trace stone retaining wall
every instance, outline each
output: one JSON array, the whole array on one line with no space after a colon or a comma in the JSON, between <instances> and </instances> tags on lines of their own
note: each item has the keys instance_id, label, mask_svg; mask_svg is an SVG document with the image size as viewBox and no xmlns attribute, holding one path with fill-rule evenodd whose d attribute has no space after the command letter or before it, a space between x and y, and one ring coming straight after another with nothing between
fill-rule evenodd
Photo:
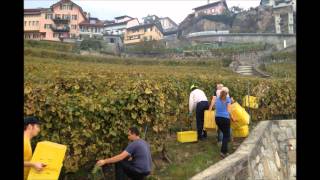
<instances>
[{"instance_id":1,"label":"stone retaining wall","mask_svg":"<svg viewBox=\"0 0 320 180\"><path fill-rule=\"evenodd\" d=\"M290 179L296 179L296 120L274 120L272 121L263 121L258 124L248 137L234 153L191 178L193 180L207 179L218 180L228 180L261 179L275 180Z\"/></svg>"}]
</instances>

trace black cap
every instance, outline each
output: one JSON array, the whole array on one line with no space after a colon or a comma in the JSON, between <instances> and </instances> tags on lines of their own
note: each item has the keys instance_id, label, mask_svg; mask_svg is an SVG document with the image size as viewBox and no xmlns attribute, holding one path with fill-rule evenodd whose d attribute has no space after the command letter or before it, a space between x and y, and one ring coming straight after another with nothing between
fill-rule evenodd
<instances>
[{"instance_id":1,"label":"black cap","mask_svg":"<svg viewBox=\"0 0 320 180\"><path fill-rule=\"evenodd\" d=\"M33 124L41 124L39 120L35 117L27 117L25 118L24 119L24 125Z\"/></svg>"}]
</instances>

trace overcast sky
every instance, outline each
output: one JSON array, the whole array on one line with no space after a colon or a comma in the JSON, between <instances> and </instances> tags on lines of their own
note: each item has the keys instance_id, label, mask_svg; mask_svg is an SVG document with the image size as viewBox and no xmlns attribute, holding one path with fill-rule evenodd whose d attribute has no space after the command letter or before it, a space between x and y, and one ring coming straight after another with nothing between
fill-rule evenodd
<instances>
[{"instance_id":1,"label":"overcast sky","mask_svg":"<svg viewBox=\"0 0 320 180\"><path fill-rule=\"evenodd\" d=\"M96 17L102 20L111 20L118 16L127 15L136 18L141 22L142 18L150 14L154 14L160 17L169 17L178 24L189 14L193 12L193 8L207 4L207 0L145 0L83 0L73 0L73 2L81 6L83 10L90 13L92 17ZM24 0L24 8L47 8L60 0ZM251 7L256 7L260 4L260 0L226 0L227 4L229 8L233 6L238 6L244 9L247 9ZM211 3L217 0L210 0Z\"/></svg>"}]
</instances>

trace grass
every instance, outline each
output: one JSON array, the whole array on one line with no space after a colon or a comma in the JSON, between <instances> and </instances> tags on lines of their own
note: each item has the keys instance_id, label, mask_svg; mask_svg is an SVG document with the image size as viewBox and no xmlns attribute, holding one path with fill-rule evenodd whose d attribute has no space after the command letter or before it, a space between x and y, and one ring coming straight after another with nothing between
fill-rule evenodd
<instances>
[{"instance_id":1,"label":"grass","mask_svg":"<svg viewBox=\"0 0 320 180\"><path fill-rule=\"evenodd\" d=\"M177 177L180 179L188 179L212 165L220 160L220 147L218 147L216 137L216 131L208 131L208 137L206 140L192 143L183 143L177 142L175 136L170 137L166 145L169 147L168 152L168 156L173 163L171 164L163 164L159 163L159 159L156 159L155 162L160 164L147 179L177 179ZM231 153L235 150L232 150L232 143L229 143L229 152Z\"/></svg>"},{"instance_id":2,"label":"grass","mask_svg":"<svg viewBox=\"0 0 320 180\"><path fill-rule=\"evenodd\" d=\"M296 78L296 63L269 63L271 64L266 64L264 68L263 68L266 72L270 73L273 77L278 78Z\"/></svg>"}]
</instances>

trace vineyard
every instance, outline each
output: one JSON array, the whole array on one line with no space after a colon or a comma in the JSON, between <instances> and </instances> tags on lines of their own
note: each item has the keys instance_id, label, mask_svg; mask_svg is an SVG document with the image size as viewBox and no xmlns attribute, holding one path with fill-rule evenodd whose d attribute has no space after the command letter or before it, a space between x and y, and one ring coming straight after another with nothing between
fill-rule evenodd
<instances>
[{"instance_id":1,"label":"vineyard","mask_svg":"<svg viewBox=\"0 0 320 180\"><path fill-rule=\"evenodd\" d=\"M29 46L25 48L24 73L24 112L25 116L35 115L43 121L42 130L36 141L45 139L51 141L67 145L68 149L62 172L62 176L79 170L92 168L96 160L117 154L127 145L127 129L132 125L138 126L143 133L147 128L146 137L154 154L167 150L166 140L170 131L181 126L186 129L190 122L187 117L189 88L192 83L197 83L205 92L209 99L213 91L214 85L219 82L227 86L235 100L241 103L242 98L247 94L249 84L251 95L259 97L260 101L260 108L252 111L252 119L256 121L279 118L291 118L296 116L295 104L296 100L296 83L294 78L265 79L250 77L241 77L222 66L222 62L218 60L185 60L125 59L79 56L71 53L72 48L61 53L56 51L58 47L54 46L45 50L40 47L33 47Z\"/></svg>"}]
</instances>

